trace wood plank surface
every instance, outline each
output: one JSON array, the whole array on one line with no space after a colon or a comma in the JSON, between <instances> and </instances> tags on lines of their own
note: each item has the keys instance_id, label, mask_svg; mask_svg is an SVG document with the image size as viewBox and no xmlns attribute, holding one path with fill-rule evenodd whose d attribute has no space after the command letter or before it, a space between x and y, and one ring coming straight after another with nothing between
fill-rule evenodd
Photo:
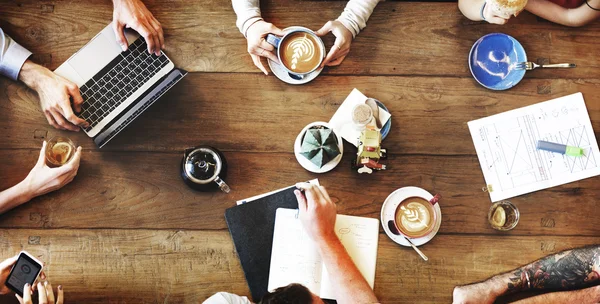
<instances>
[{"instance_id":1,"label":"wood plank surface","mask_svg":"<svg viewBox=\"0 0 600 304\"><path fill-rule=\"evenodd\" d=\"M64 287L67 303L198 303L217 291L226 291L249 296L244 276L227 231L151 230L115 230L11 229L0 235L0 256L10 256L21 250L27 250L47 263L46 273L56 287L59 283ZM507 271L544 256L564 249L592 244L600 242L600 237L567 237L473 236L439 236L421 248L431 259L426 263L408 247L402 247L380 234L375 286L375 292L381 303L451 303L452 288L456 285L484 279L493 274ZM13 303L13 296L0 298L1 303ZM511 251L520 253L517 255L506 255Z\"/></svg>"},{"instance_id":2,"label":"wood plank surface","mask_svg":"<svg viewBox=\"0 0 600 304\"><path fill-rule=\"evenodd\" d=\"M391 154L462 155L476 155L467 125L468 121L582 91L596 135L600 130L600 79L560 80L527 79L512 90L496 92L478 87L472 79L437 77L396 77L324 76L305 86L290 86L272 77L232 73L192 73L105 147L101 151L180 151L200 143L208 143L227 151L270 152L292 152L295 139L304 126L313 121L328 121L353 88L358 88L366 95L381 100L392 113L392 129L384 144ZM0 92L5 91L0 107L0 139L10 148L37 149L41 136L59 133L49 126L39 107L36 94L23 86L0 78ZM74 139L86 149L97 150L93 142L82 133L62 132Z\"/></svg>"},{"instance_id":3,"label":"wood plank surface","mask_svg":"<svg viewBox=\"0 0 600 304\"><path fill-rule=\"evenodd\" d=\"M352 75L436 75L470 77L467 61L469 51L474 42L483 35L494 32L504 32L520 40L527 52L529 59L555 62L575 62L579 67L569 70L538 70L527 73L527 78L600 78L600 70L594 51L600 40L600 24L596 23L582 28L568 28L550 23L525 12L504 26L500 26L471 21L462 16L455 3L427 3L391 1L380 3L371 17L367 27L353 42L350 55L340 67L326 69L325 74ZM193 72L242 72L259 73L246 51L246 42L235 26L235 16L229 0L189 1L182 0L172 1L145 0L146 4L165 28L166 50L178 66ZM17 40L37 54L35 58L54 70L111 21L111 2L107 0L59 1L20 0L0 2L0 25ZM317 30L329 20L337 18L345 6L345 1L310 1L279 0L262 2L263 17L281 27L301 25ZM324 39L329 48L333 43L333 36Z\"/></svg>"},{"instance_id":4,"label":"wood plank surface","mask_svg":"<svg viewBox=\"0 0 600 304\"><path fill-rule=\"evenodd\" d=\"M520 210L521 220L516 229L505 234L491 229L486 219L490 202L488 194L481 191L484 183L477 158L469 156L448 157L411 155L390 157L390 170L369 176L360 175L349 168L349 162L353 155L345 154L341 164L333 172L322 175L311 174L300 167L291 153L260 153L226 152L230 169L226 182L233 188L230 196L219 192L200 193L187 188L178 174L182 153L113 153L85 152L79 174L72 184L59 191L34 200L0 217L0 227L41 228L140 228L225 230L224 210L235 205L235 201L291 185L298 181L318 178L338 204L338 213L379 218L382 203L391 192L403 186L418 186L443 196L441 203L443 218L440 234L532 235L567 235L600 236L600 229L595 222L581 219L600 217L596 198L600 196L597 177L511 199ZM37 152L24 150L0 150L0 172L12 172L10 177L0 180L0 189L6 188L22 179L35 161Z\"/></svg>"},{"instance_id":5,"label":"wood plank surface","mask_svg":"<svg viewBox=\"0 0 600 304\"><path fill-rule=\"evenodd\" d=\"M381 2L364 30L353 42L350 54L340 67L324 69L323 75L305 86L292 86L258 72L246 51L246 41L237 29L230 0L143 0L165 28L167 53L179 67L192 72L101 151L85 134L54 131L42 115L35 93L10 80L0 80L0 190L22 181L34 163L42 140L57 134L68 135L85 148L77 179L61 190L36 199L0 216L0 260L26 249L45 261L51 282L64 285L68 303L198 303L219 290L246 295L250 294L224 220L224 211L238 200L317 177L338 204L338 213L378 218L383 200L397 188L413 185L442 195L443 222L437 237L421 248L431 259L426 264L409 248L398 246L380 230L375 292L382 303L450 303L453 286L478 281L563 249L600 243L600 229L593 220L599 216L600 176L510 199L521 211L520 223L513 231L503 233L491 229L486 219L490 198L481 188L485 183L467 126L468 121L577 92L583 93L596 135L600 135L600 64L594 51L600 39L599 22L577 29L557 26L525 12L504 27L469 21L458 11L456 3ZM299 131L311 121L327 121L354 87L381 101L392 111L392 131L383 146L389 150L389 170L368 176L355 173L348 167L355 151L347 143L342 163L330 173L319 175L302 170L293 154L293 143ZM0 2L0 27L36 54L31 58L54 70L110 22L113 11L109 0L66 1L17 0ZM505 32L522 42L531 61L578 63L576 70L532 70L515 88L500 93L483 89L472 79L467 63L468 50L479 37L492 32ZM178 174L183 149L200 144L210 144L223 150L231 167L226 181L232 188L232 194L196 192L186 187ZM347 1L262 0L263 17L281 27L301 25L316 29L340 14ZM14 303L13 297L0 297L0 303ZM324 42L331 47L334 38L328 35Z\"/></svg>"}]
</instances>

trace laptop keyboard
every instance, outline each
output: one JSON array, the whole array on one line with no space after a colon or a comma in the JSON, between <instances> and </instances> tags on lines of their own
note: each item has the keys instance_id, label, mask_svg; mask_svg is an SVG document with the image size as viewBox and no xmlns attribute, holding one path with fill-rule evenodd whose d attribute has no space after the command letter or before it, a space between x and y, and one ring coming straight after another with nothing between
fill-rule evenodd
<instances>
[{"instance_id":1,"label":"laptop keyboard","mask_svg":"<svg viewBox=\"0 0 600 304\"><path fill-rule=\"evenodd\" d=\"M84 100L81 112L79 116L91 125L84 130L89 131L120 105L140 87L159 71L169 63L169 59L162 53L158 56L147 53L147 45L143 38L139 38L134 43L130 45L127 51L122 52L105 67L79 89Z\"/></svg>"}]
</instances>

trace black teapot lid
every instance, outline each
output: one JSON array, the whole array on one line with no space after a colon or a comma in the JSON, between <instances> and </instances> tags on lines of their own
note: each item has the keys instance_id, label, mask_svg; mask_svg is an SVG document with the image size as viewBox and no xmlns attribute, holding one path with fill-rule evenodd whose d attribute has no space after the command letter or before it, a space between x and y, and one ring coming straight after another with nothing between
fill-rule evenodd
<instances>
[{"instance_id":1,"label":"black teapot lid","mask_svg":"<svg viewBox=\"0 0 600 304\"><path fill-rule=\"evenodd\" d=\"M202 184L207 184L213 182L221 172L222 168L222 160L216 151L207 147L200 147L190 151L186 151L186 156L183 163L183 170L188 178L195 183Z\"/></svg>"}]
</instances>

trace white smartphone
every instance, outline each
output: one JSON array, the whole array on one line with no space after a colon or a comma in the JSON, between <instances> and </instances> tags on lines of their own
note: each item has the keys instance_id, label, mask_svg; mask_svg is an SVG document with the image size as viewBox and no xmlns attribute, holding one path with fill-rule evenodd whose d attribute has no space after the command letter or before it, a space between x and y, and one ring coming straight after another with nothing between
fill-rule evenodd
<instances>
[{"instance_id":1,"label":"white smartphone","mask_svg":"<svg viewBox=\"0 0 600 304\"><path fill-rule=\"evenodd\" d=\"M37 279L43 268L43 263L30 254L24 251L21 251L18 258L9 275L5 283L8 288L12 290L20 296L23 297L23 292L25 284L28 283L32 286Z\"/></svg>"}]
</instances>

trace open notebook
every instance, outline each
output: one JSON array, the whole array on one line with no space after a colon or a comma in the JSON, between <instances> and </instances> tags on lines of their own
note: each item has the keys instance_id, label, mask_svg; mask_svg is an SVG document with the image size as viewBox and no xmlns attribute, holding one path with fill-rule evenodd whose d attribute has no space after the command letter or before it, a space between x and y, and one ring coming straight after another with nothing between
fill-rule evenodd
<instances>
[{"instance_id":1,"label":"open notebook","mask_svg":"<svg viewBox=\"0 0 600 304\"><path fill-rule=\"evenodd\" d=\"M268 287L269 291L293 283L299 283L307 287L314 293L324 299L335 299L335 291L331 285L328 274L315 245L303 229L300 220L296 217L298 210L278 208L276 212ZM379 229L379 223L378 219L341 215L337 215L335 227L335 231L355 264L372 289L374 285Z\"/></svg>"}]
</instances>

